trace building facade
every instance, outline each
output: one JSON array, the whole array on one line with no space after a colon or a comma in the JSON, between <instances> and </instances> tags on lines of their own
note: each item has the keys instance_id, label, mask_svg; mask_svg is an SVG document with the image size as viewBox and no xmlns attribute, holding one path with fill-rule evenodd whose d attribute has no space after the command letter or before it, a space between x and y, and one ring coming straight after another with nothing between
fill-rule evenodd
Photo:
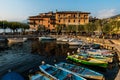
<instances>
[{"instance_id":1,"label":"building facade","mask_svg":"<svg viewBox=\"0 0 120 80\"><path fill-rule=\"evenodd\" d=\"M28 20L29 20L29 23L30 29L34 30L43 29L50 29L51 30L55 28L55 13L51 12L47 13L42 13L36 16L30 16Z\"/></svg>"},{"instance_id":2,"label":"building facade","mask_svg":"<svg viewBox=\"0 0 120 80\"><path fill-rule=\"evenodd\" d=\"M39 30L37 29L51 30L55 30L55 27L58 25L65 25L63 26L70 25L83 25L89 23L89 14L91 13L87 12L73 11L56 11L55 13L51 12L46 13L42 13L36 16L30 16L28 20L29 20L30 29Z\"/></svg>"}]
</instances>

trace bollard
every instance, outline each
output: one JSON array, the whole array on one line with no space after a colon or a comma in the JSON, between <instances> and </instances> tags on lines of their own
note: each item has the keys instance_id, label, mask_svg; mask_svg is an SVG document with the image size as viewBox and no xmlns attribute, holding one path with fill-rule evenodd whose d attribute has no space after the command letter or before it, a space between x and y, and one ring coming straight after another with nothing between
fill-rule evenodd
<instances>
[{"instance_id":1,"label":"bollard","mask_svg":"<svg viewBox=\"0 0 120 80\"><path fill-rule=\"evenodd\" d=\"M45 61L40 62L42 63L43 66L45 63Z\"/></svg>"},{"instance_id":2,"label":"bollard","mask_svg":"<svg viewBox=\"0 0 120 80\"><path fill-rule=\"evenodd\" d=\"M69 56L70 54L68 51L67 55Z\"/></svg>"}]
</instances>

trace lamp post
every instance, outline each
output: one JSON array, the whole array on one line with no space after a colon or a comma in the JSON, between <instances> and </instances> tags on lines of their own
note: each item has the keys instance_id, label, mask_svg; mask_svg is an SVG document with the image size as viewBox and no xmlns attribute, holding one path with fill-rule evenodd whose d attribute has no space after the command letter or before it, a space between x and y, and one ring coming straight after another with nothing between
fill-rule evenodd
<instances>
[{"instance_id":1,"label":"lamp post","mask_svg":"<svg viewBox=\"0 0 120 80\"><path fill-rule=\"evenodd\" d=\"M5 30L4 23L4 19L3 22L3 26L4 32L3 30L3 35L5 35Z\"/></svg>"}]
</instances>

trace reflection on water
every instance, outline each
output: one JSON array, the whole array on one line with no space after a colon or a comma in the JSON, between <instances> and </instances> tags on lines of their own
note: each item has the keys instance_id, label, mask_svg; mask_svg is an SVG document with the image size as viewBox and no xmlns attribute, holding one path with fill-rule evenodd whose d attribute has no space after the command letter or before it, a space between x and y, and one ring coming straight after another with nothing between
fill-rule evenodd
<instances>
[{"instance_id":1,"label":"reflection on water","mask_svg":"<svg viewBox=\"0 0 120 80\"><path fill-rule=\"evenodd\" d=\"M34 41L31 46L32 46L32 50L31 50L33 54L37 53L42 56L45 56L47 60L49 58L54 58L58 60L63 59L65 59L66 55L67 57L67 52L71 52L75 49L69 49L69 46L66 44L58 44L54 41L55 42L44 42Z\"/></svg>"},{"instance_id":2,"label":"reflection on water","mask_svg":"<svg viewBox=\"0 0 120 80\"><path fill-rule=\"evenodd\" d=\"M23 43L17 44L15 44L11 45L9 49L4 51L0 52L0 73L1 71L0 75L2 75L6 72L7 72L8 69L12 69L13 70L21 73L25 75L27 74L29 70L35 68L33 67L37 67L37 69L40 64L41 66L41 62L44 61L46 62L44 63L54 64L54 63L63 61L66 62L67 51L68 52L72 53L73 51L75 52L77 50L78 46L72 47L74 46L70 46L65 43L63 45L63 43L61 44L54 41L55 42L41 42L37 40L33 40L31 41L31 40ZM103 69L97 68L96 69L93 67L89 67L90 68L100 72L104 74L108 80L110 79L113 80L118 71L119 67L118 69L117 65L115 61L112 67L114 67L106 70L107 71L100 71ZM89 66L85 66L87 67Z\"/></svg>"}]
</instances>

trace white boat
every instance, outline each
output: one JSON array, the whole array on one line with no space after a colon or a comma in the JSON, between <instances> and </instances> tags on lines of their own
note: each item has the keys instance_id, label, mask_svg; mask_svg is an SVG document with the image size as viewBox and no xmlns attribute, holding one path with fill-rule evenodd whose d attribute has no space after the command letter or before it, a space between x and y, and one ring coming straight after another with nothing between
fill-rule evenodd
<instances>
[{"instance_id":1,"label":"white boat","mask_svg":"<svg viewBox=\"0 0 120 80\"><path fill-rule=\"evenodd\" d=\"M98 55L109 56L113 56L114 55L110 50L100 49L91 49L86 51L88 52L86 53L93 55Z\"/></svg>"},{"instance_id":2,"label":"white boat","mask_svg":"<svg viewBox=\"0 0 120 80\"><path fill-rule=\"evenodd\" d=\"M63 42L67 42L71 39L66 36L63 37L61 37L57 38L57 41Z\"/></svg>"},{"instance_id":3,"label":"white boat","mask_svg":"<svg viewBox=\"0 0 120 80\"><path fill-rule=\"evenodd\" d=\"M70 45L77 45L80 46L78 45L83 45L83 41L81 40L73 39L67 43Z\"/></svg>"},{"instance_id":4,"label":"white boat","mask_svg":"<svg viewBox=\"0 0 120 80\"><path fill-rule=\"evenodd\" d=\"M43 37L38 37L40 41L52 41L57 39L49 36L41 36Z\"/></svg>"},{"instance_id":5,"label":"white boat","mask_svg":"<svg viewBox=\"0 0 120 80\"><path fill-rule=\"evenodd\" d=\"M26 38L8 38L9 43L19 43L24 42L28 39Z\"/></svg>"}]
</instances>

